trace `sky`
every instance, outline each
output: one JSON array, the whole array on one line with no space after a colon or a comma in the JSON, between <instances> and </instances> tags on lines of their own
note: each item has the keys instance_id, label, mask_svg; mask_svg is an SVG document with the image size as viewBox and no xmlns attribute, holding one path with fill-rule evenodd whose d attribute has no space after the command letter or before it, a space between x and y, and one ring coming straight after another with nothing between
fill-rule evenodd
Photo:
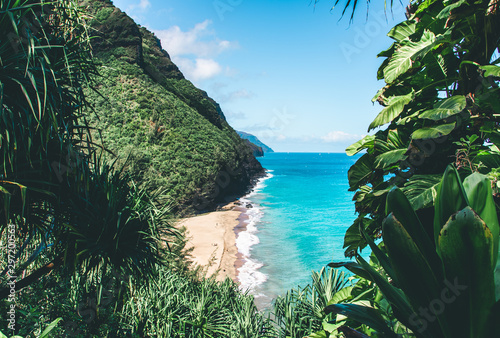
<instances>
[{"instance_id":1,"label":"sky","mask_svg":"<svg viewBox=\"0 0 500 338\"><path fill-rule=\"evenodd\" d=\"M114 4L133 18L136 22L152 31L161 41L164 48L186 77L219 103L230 125L235 129L253 134L276 151L283 152L343 152L345 148L367 134L368 126L382 108L376 104L372 104L371 99L385 83L376 79L377 70L383 60L376 55L391 46L391 39L385 35L396 24L404 20L404 7L397 1L384 13L384 1L372 1L368 12L365 1L360 1L352 23L349 19L350 12L342 19L340 5L332 11L335 0L321 0L315 4L312 0L113 0Z\"/></svg>"}]
</instances>

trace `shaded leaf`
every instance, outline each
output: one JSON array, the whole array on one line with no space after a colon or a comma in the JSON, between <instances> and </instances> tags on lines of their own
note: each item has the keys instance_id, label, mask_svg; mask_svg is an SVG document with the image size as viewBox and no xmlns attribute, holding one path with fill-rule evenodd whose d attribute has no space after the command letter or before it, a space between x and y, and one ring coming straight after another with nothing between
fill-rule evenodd
<instances>
[{"instance_id":1,"label":"shaded leaf","mask_svg":"<svg viewBox=\"0 0 500 338\"><path fill-rule=\"evenodd\" d=\"M332 313L341 314L346 316L353 320L357 321L368 326L377 331L383 333L389 337L394 337L396 336L392 330L388 327L385 321L378 310L374 309L374 308L362 306L354 304L333 304L335 305L330 305L325 308L325 313Z\"/></svg>"},{"instance_id":2,"label":"shaded leaf","mask_svg":"<svg viewBox=\"0 0 500 338\"><path fill-rule=\"evenodd\" d=\"M393 188L389 193L387 197L386 210L386 214L390 214L387 218L389 222L392 214L395 219L391 221L396 223L392 225L399 225L398 220L410 237L412 241L417 247L419 251L436 275L436 280L441 280L442 274L440 273L441 265L438 257L435 251L435 247L421 223L410 203L402 191L398 188ZM402 241L405 234L401 231ZM386 247L388 242L384 240Z\"/></svg>"},{"instance_id":3,"label":"shaded leaf","mask_svg":"<svg viewBox=\"0 0 500 338\"><path fill-rule=\"evenodd\" d=\"M438 187L438 194L435 203L434 226L434 233L436 246L437 246L439 234L441 229L448 220L450 216L469 205L469 203L459 176L457 171L453 165L448 165Z\"/></svg>"},{"instance_id":4,"label":"shaded leaf","mask_svg":"<svg viewBox=\"0 0 500 338\"><path fill-rule=\"evenodd\" d=\"M440 298L440 293L443 288L440 279L436 275L439 271L435 271L410 235L400 221L391 214L383 221L383 234L384 242L386 247L394 269L397 275L399 285L415 309L422 308L427 308L432 301ZM433 336L445 337L448 330L446 322L441 314L436 314L437 320L428 323L428 333ZM397 318L401 321L409 317L403 318L402 314ZM414 328L415 322L412 322L410 327Z\"/></svg>"},{"instance_id":5,"label":"shaded leaf","mask_svg":"<svg viewBox=\"0 0 500 338\"><path fill-rule=\"evenodd\" d=\"M486 224L491 232L493 237L493 241L494 249L493 247L492 268L496 265L498 254L499 245L498 244L498 240L500 232L496 207L493 197L493 193L491 187L491 181L486 176L476 172L466 177L463 183L463 186L469 202L469 206L473 209Z\"/></svg>"},{"instance_id":6,"label":"shaded leaf","mask_svg":"<svg viewBox=\"0 0 500 338\"><path fill-rule=\"evenodd\" d=\"M384 295L393 308L394 312L397 312L399 316L398 319L404 324L409 327L412 327L412 324L409 320L413 313L413 311L404 293L399 289L390 284L387 277L383 276L379 273L359 255L357 255L356 259L361 267L370 275L369 281L370 280L376 283L380 290Z\"/></svg>"},{"instance_id":7,"label":"shaded leaf","mask_svg":"<svg viewBox=\"0 0 500 338\"><path fill-rule=\"evenodd\" d=\"M372 250L372 252L376 257L380 264L384 269L391 279L395 280L397 285L397 278L390 261L386 254L374 243L373 239L368 236L362 227L360 227L359 231Z\"/></svg>"},{"instance_id":8,"label":"shaded leaf","mask_svg":"<svg viewBox=\"0 0 500 338\"><path fill-rule=\"evenodd\" d=\"M425 127L417 130L413 132L412 137L414 139L429 139L438 138L449 134L453 131L455 127L455 123L449 123L451 124L446 124L438 125L430 127Z\"/></svg>"},{"instance_id":9,"label":"shaded leaf","mask_svg":"<svg viewBox=\"0 0 500 338\"><path fill-rule=\"evenodd\" d=\"M460 293L456 298L450 310L454 319L461 323L456 332L470 332L470 337L479 337L495 299L495 292L493 276L493 265L491 260L493 253L493 237L491 232L483 221L469 206L451 216L449 220L444 226L439 236L439 247L447 279L452 284L461 285L457 289Z\"/></svg>"},{"instance_id":10,"label":"shaded leaf","mask_svg":"<svg viewBox=\"0 0 500 338\"><path fill-rule=\"evenodd\" d=\"M359 186L364 184L369 178L373 171L373 157L368 154L365 154L356 161L354 165L352 165L348 171L348 178L350 190L355 190Z\"/></svg>"}]
</instances>

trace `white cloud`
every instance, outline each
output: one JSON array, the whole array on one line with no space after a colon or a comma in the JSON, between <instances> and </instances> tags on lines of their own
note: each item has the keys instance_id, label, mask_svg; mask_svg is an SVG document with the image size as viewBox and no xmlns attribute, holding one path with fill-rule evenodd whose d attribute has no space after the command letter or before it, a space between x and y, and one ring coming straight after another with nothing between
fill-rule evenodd
<instances>
[{"instance_id":1,"label":"white cloud","mask_svg":"<svg viewBox=\"0 0 500 338\"><path fill-rule=\"evenodd\" d=\"M158 30L154 32L161 42L163 47L170 55L174 63L176 63L187 78L193 81L205 80L220 74L223 72L229 74L232 70L222 67L214 58L221 53L238 47L238 43L226 40L222 40L217 37L214 30L210 28L212 23L209 19L197 24L191 29L183 32L179 26L174 26L164 30Z\"/></svg>"},{"instance_id":2,"label":"white cloud","mask_svg":"<svg viewBox=\"0 0 500 338\"><path fill-rule=\"evenodd\" d=\"M144 10L150 7L151 6L151 2L150 4L149 0L140 0L140 2L138 6L140 9Z\"/></svg>"},{"instance_id":3,"label":"white cloud","mask_svg":"<svg viewBox=\"0 0 500 338\"><path fill-rule=\"evenodd\" d=\"M354 141L359 139L362 138L362 135L352 134L341 131L333 131L322 137L320 138L325 142L332 142L330 143L341 142Z\"/></svg>"},{"instance_id":4,"label":"white cloud","mask_svg":"<svg viewBox=\"0 0 500 338\"><path fill-rule=\"evenodd\" d=\"M125 8L126 12L130 14L131 12L133 15L136 10L144 11L151 7L151 4L149 0L145 0L133 1L133 3L130 2L132 1L127 1L119 0L121 1L114 0L114 4L120 8Z\"/></svg>"},{"instance_id":5,"label":"white cloud","mask_svg":"<svg viewBox=\"0 0 500 338\"><path fill-rule=\"evenodd\" d=\"M155 33L161 41L163 47L172 57L181 56L192 55L199 58L213 57L227 50L237 48L238 46L237 42L233 42L226 40L222 40L216 37L215 32L210 28L211 22L210 20L206 20L197 24L190 30L183 32L179 26L173 26L166 30L155 31Z\"/></svg>"},{"instance_id":6,"label":"white cloud","mask_svg":"<svg viewBox=\"0 0 500 338\"><path fill-rule=\"evenodd\" d=\"M177 57L173 60L179 67L187 78L194 81L204 80L210 78L214 77L222 72L222 67L217 62L212 59L197 58L193 60L187 58Z\"/></svg>"}]
</instances>

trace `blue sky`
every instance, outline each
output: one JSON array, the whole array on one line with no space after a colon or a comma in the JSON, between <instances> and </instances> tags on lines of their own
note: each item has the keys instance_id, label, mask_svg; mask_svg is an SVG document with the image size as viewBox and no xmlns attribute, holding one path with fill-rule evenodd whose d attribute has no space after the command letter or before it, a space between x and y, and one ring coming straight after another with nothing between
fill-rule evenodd
<instances>
[{"instance_id":1,"label":"blue sky","mask_svg":"<svg viewBox=\"0 0 500 338\"><path fill-rule=\"evenodd\" d=\"M276 151L289 152L343 152L346 147L366 134L367 127L381 109L370 100L384 83L376 80L376 71L383 60L375 56L390 45L391 41L386 35L390 28L404 19L404 9L398 2L384 15L384 0L371 3L367 21L365 2L361 1L352 24L347 16L340 20L341 7L331 11L334 0L321 0L316 5L310 0L176 0L113 0L114 4L131 16L135 21L153 31L160 39L164 48L188 79L205 91L220 104L232 128L254 134Z\"/></svg>"}]
</instances>

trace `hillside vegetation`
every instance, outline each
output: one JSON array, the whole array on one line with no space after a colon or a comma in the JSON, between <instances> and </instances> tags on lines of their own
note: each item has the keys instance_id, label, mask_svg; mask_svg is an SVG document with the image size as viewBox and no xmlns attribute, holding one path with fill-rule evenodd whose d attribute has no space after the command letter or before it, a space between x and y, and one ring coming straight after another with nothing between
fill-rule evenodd
<instances>
[{"instance_id":1,"label":"hillside vegetation","mask_svg":"<svg viewBox=\"0 0 500 338\"><path fill-rule=\"evenodd\" d=\"M215 203L223 201L227 196L244 193L255 176L262 172L262 168L249 147L228 124L218 104L184 77L155 36L145 28L141 27L109 1L83 1L93 18L91 22L93 39L92 44L94 54L101 65L99 69L101 75L95 87L98 91L87 90L87 98L96 113L88 111L89 123L95 127L94 139L115 155L119 165L125 165L126 170L139 185L146 187L148 191L162 190L165 194L165 200L177 211L198 211L213 207Z\"/></svg>"},{"instance_id":2,"label":"hillside vegetation","mask_svg":"<svg viewBox=\"0 0 500 338\"><path fill-rule=\"evenodd\" d=\"M271 337L288 338L379 337L454 338L499 337L500 299L499 220L500 192L500 89L500 8L498 0L457 1L417 0L407 8L407 20L395 26L388 34L395 42L378 56L385 57L377 76L386 83L373 99L384 106L368 129L379 129L346 149L349 154L366 151L349 170L348 177L359 217L345 235L346 254L355 260L330 263L329 267L313 273L311 285L295 288L276 300L270 316L257 311L252 296L241 292L233 281L218 282L200 277L186 262L185 237L169 223L168 201L179 210L202 210L231 193L245 190L253 175L262 171L250 150L228 125L217 104L183 77L153 35L106 1L76 1L0 0L0 215L0 311L2 320L0 336L49 337ZM359 253L368 245L372 252L369 263ZM355 276L338 270L342 266Z\"/></svg>"}]
</instances>

